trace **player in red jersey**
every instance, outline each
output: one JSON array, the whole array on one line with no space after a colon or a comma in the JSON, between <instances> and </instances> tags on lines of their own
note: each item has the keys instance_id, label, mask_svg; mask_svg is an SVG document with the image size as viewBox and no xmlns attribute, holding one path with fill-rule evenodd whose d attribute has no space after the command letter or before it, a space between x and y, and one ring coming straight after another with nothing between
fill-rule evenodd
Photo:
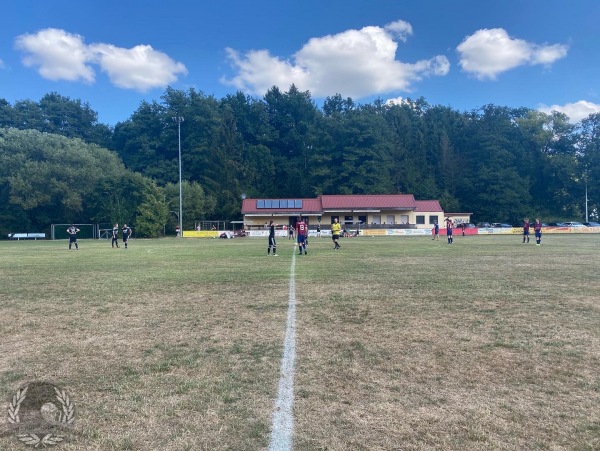
<instances>
[{"instance_id":1,"label":"player in red jersey","mask_svg":"<svg viewBox=\"0 0 600 451\"><path fill-rule=\"evenodd\" d=\"M299 255L302 255L303 250L305 255L307 254L306 243L307 242L308 228L306 222L301 218L296 224L297 244L298 242Z\"/></svg>"},{"instance_id":2,"label":"player in red jersey","mask_svg":"<svg viewBox=\"0 0 600 451\"><path fill-rule=\"evenodd\" d=\"M524 219L523 228L523 239L522 243L529 243L529 239L530 223L528 218L526 218Z\"/></svg>"}]
</instances>

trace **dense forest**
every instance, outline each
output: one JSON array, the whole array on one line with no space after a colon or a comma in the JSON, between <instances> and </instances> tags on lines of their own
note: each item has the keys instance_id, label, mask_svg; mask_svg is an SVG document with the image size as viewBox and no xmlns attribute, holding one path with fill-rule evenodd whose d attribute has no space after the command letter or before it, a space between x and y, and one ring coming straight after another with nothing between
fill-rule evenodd
<instances>
[{"instance_id":1,"label":"dense forest","mask_svg":"<svg viewBox=\"0 0 600 451\"><path fill-rule=\"evenodd\" d=\"M192 89L186 92L168 88L157 102L142 102L129 119L112 127L98 122L98 115L88 104L50 92L39 101L25 100L12 104L0 98L0 232L46 231L51 223L126 222L133 225L141 236L158 236L166 225L175 225L179 198L178 124L173 118L182 116L181 129L184 228L190 228L196 220L239 219L242 193L250 197L312 197L323 194L413 193L417 199L439 199L445 211L473 212L473 220L517 223L525 216L542 218L546 221L584 220L587 188L589 214L597 214L600 198L600 113L573 125L563 113L549 115L530 109L486 105L475 111L460 112L446 106L431 106L422 98L389 105L380 100L363 105L337 95L327 98L319 108L307 92L302 92L292 85L286 93L273 86L261 100L239 93L217 99Z\"/></svg>"}]
</instances>

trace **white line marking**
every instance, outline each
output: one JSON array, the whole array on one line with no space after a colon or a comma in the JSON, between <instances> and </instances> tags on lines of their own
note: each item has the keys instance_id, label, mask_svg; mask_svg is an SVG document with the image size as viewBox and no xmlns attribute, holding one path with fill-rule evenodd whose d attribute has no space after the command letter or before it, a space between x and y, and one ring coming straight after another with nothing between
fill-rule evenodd
<instances>
[{"instance_id":1,"label":"white line marking","mask_svg":"<svg viewBox=\"0 0 600 451\"><path fill-rule=\"evenodd\" d=\"M295 275L295 258L296 254L294 249L291 266L290 277L289 298L286 331L284 342L284 350L280 370L280 377L277 397L272 422L272 428L269 449L271 451L285 451L292 450L293 434L293 412L294 390L293 386L294 378L295 350L296 314Z\"/></svg>"}]
</instances>

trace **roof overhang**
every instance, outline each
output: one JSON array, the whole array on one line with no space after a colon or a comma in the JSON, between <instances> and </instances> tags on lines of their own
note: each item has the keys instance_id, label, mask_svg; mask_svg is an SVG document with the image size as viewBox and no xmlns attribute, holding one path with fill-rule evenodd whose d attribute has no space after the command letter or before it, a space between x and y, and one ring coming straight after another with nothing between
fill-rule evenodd
<instances>
[{"instance_id":1,"label":"roof overhang","mask_svg":"<svg viewBox=\"0 0 600 451\"><path fill-rule=\"evenodd\" d=\"M416 207L389 207L391 208L386 207L382 207L378 209L344 209L334 210L324 209L324 213L379 213L389 211L414 211Z\"/></svg>"},{"instance_id":2,"label":"roof overhang","mask_svg":"<svg viewBox=\"0 0 600 451\"><path fill-rule=\"evenodd\" d=\"M322 213L308 213L300 212L280 213L265 212L263 213L242 213L246 217L270 217L268 216L277 217L300 216L322 216Z\"/></svg>"}]
</instances>

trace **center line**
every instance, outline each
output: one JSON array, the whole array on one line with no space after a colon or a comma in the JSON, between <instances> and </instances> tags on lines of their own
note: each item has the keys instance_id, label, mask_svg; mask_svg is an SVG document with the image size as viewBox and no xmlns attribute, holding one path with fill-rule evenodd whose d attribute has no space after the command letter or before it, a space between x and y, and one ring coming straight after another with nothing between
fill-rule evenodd
<instances>
[{"instance_id":1,"label":"center line","mask_svg":"<svg viewBox=\"0 0 600 451\"><path fill-rule=\"evenodd\" d=\"M272 423L272 429L269 447L269 451L288 451L292 449L293 433L293 409L294 391L293 384L294 380L296 315L295 274L295 257L296 253L294 248L291 266L288 309L286 330L284 342L284 350L280 370L280 377L278 391Z\"/></svg>"}]
</instances>

